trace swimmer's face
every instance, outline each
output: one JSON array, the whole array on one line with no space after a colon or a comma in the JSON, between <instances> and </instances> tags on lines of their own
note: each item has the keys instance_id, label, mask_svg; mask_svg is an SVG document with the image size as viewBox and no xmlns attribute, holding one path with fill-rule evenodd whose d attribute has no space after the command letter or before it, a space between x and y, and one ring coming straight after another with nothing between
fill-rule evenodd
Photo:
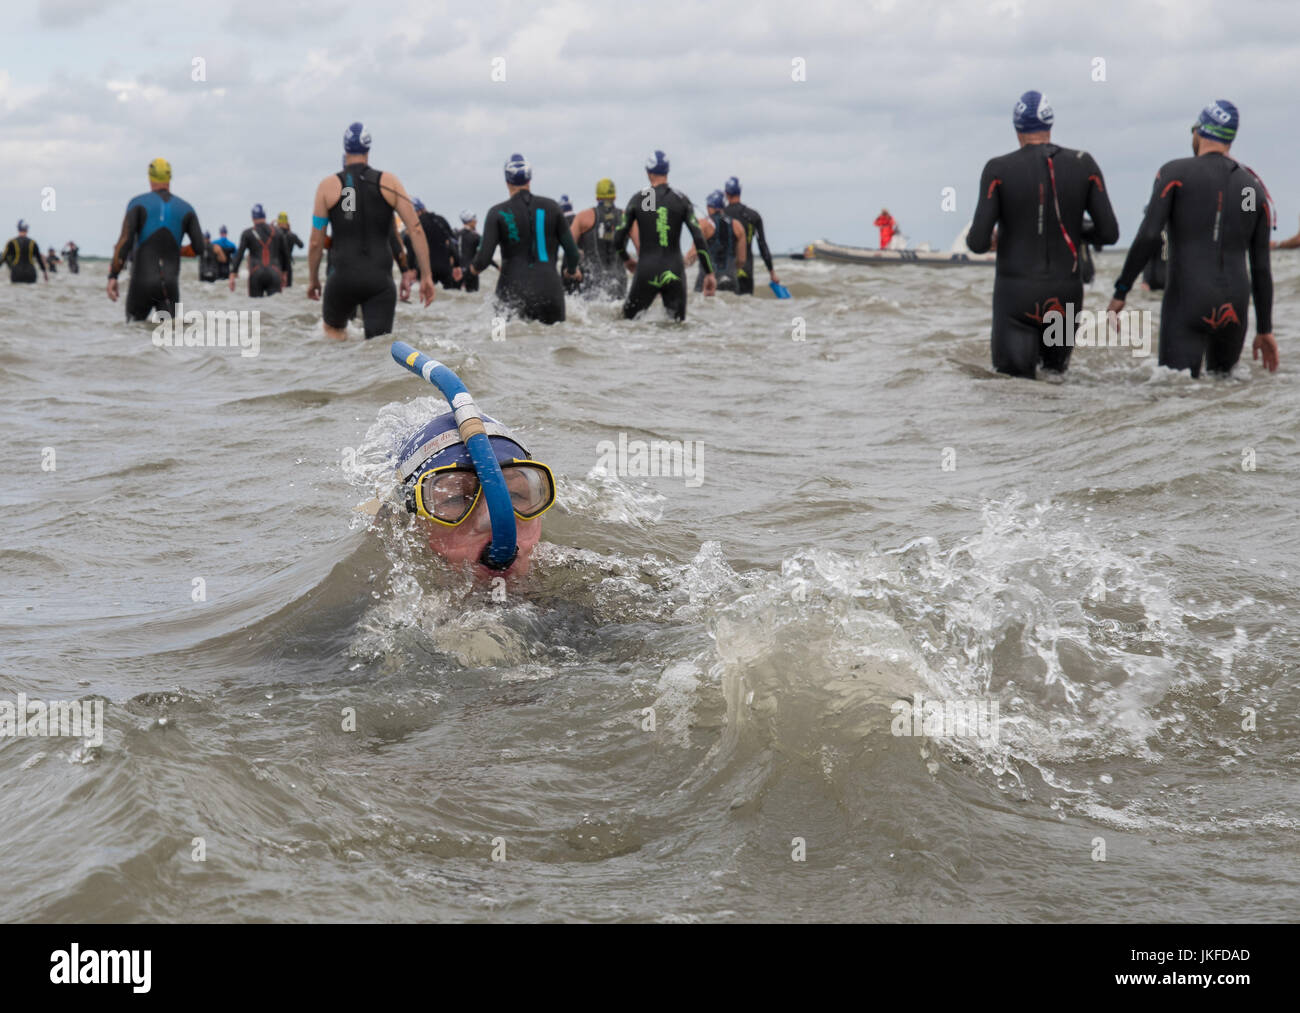
<instances>
[{"instance_id":1,"label":"swimmer's face","mask_svg":"<svg viewBox=\"0 0 1300 1013\"><path fill-rule=\"evenodd\" d=\"M470 516L456 527L445 527L421 518L419 522L427 530L430 549L456 566L469 566L480 579L488 579L497 576L511 577L524 575L530 567L532 551L541 537L541 517L525 521L515 518L518 550L515 561L505 570L492 570L480 562L483 551L491 541L490 515L485 501L480 499Z\"/></svg>"}]
</instances>

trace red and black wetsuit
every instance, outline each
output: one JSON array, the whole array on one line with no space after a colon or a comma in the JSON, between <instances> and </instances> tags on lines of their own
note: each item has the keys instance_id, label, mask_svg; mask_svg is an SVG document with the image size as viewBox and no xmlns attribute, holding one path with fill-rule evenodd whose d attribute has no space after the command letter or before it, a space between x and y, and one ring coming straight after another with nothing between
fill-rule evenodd
<instances>
[{"instance_id":1,"label":"red and black wetsuit","mask_svg":"<svg viewBox=\"0 0 1300 1013\"><path fill-rule=\"evenodd\" d=\"M1258 333L1272 333L1272 285L1269 244L1271 209L1266 188L1255 174L1220 151L1166 162L1157 175L1149 205L1116 284L1115 298L1125 298L1140 270L1161 251L1161 230L1168 229L1168 259L1159 336L1159 364L1175 369L1187 369L1199 377L1203 362L1210 373L1228 373L1239 360L1244 341L1249 300L1253 292Z\"/></svg>"},{"instance_id":2,"label":"red and black wetsuit","mask_svg":"<svg viewBox=\"0 0 1300 1013\"><path fill-rule=\"evenodd\" d=\"M1079 250L1085 240L1099 246L1113 244L1118 238L1118 226L1098 165L1089 153L1049 144L1028 144L1011 153L990 160L983 171L974 218L966 240L971 252L984 253L990 249L994 225L999 229L993 298L992 361L996 371L1033 378L1040 363L1046 369L1065 371L1073 346L1073 335L1060 345L1048 345L1043 338L1055 321L1043 318L1053 310L1066 315L1069 303L1082 310L1083 283ZM1085 213L1092 218L1092 228L1085 237L1083 221Z\"/></svg>"},{"instance_id":3,"label":"red and black wetsuit","mask_svg":"<svg viewBox=\"0 0 1300 1013\"><path fill-rule=\"evenodd\" d=\"M260 222L243 231L231 268L232 273L237 275L245 251L249 253L249 268L248 293L250 297L260 297L280 293L282 286L282 272L289 268L289 256L283 234L267 222Z\"/></svg>"}]
</instances>

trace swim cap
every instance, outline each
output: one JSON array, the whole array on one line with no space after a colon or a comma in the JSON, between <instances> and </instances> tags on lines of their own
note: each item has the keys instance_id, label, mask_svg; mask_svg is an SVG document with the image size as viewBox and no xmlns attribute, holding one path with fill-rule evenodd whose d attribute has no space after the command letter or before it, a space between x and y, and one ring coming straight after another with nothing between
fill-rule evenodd
<instances>
[{"instance_id":1,"label":"swim cap","mask_svg":"<svg viewBox=\"0 0 1300 1013\"><path fill-rule=\"evenodd\" d=\"M1023 93L1013 109L1013 120L1014 128L1017 133L1036 133L1050 130L1054 121L1054 112L1047 97L1034 89Z\"/></svg>"},{"instance_id":2,"label":"swim cap","mask_svg":"<svg viewBox=\"0 0 1300 1013\"><path fill-rule=\"evenodd\" d=\"M507 183L513 185L522 185L528 183L531 179L532 171L530 163L520 154L514 152L504 166L504 178Z\"/></svg>"},{"instance_id":3,"label":"swim cap","mask_svg":"<svg viewBox=\"0 0 1300 1013\"><path fill-rule=\"evenodd\" d=\"M398 469L403 483L411 480L433 468L456 464L473 469L473 462L459 432L454 413L450 412L435 417L402 441L397 451ZM516 459L531 459L527 449L505 426L485 414L481 418L498 461L503 463Z\"/></svg>"},{"instance_id":4,"label":"swim cap","mask_svg":"<svg viewBox=\"0 0 1300 1013\"><path fill-rule=\"evenodd\" d=\"M597 200L602 200L607 199L611 200L616 199L616 190L615 185L611 179L607 178L603 178L597 182L595 194Z\"/></svg>"},{"instance_id":5,"label":"swim cap","mask_svg":"<svg viewBox=\"0 0 1300 1013\"><path fill-rule=\"evenodd\" d=\"M286 212L280 212L277 217L277 221L279 224L288 225L289 223L289 218Z\"/></svg>"},{"instance_id":6,"label":"swim cap","mask_svg":"<svg viewBox=\"0 0 1300 1013\"><path fill-rule=\"evenodd\" d=\"M262 205L259 203L254 205L251 210L251 217L255 220L265 218L265 213Z\"/></svg>"},{"instance_id":7,"label":"swim cap","mask_svg":"<svg viewBox=\"0 0 1300 1013\"><path fill-rule=\"evenodd\" d=\"M562 194L559 201L559 206L562 213L567 214L573 213L573 207L568 195Z\"/></svg>"},{"instance_id":8,"label":"swim cap","mask_svg":"<svg viewBox=\"0 0 1300 1013\"><path fill-rule=\"evenodd\" d=\"M219 233L222 235L226 235L228 230L226 226L222 225L219 229Z\"/></svg>"},{"instance_id":9,"label":"swim cap","mask_svg":"<svg viewBox=\"0 0 1300 1013\"><path fill-rule=\"evenodd\" d=\"M724 191L727 196L739 196L741 193L741 187L740 182L737 177L733 176L727 179L724 185Z\"/></svg>"},{"instance_id":10,"label":"swim cap","mask_svg":"<svg viewBox=\"0 0 1300 1013\"><path fill-rule=\"evenodd\" d=\"M343 139L344 150L346 154L365 154L370 150L371 138L369 133L361 122L354 122L346 129Z\"/></svg>"},{"instance_id":11,"label":"swim cap","mask_svg":"<svg viewBox=\"0 0 1300 1013\"><path fill-rule=\"evenodd\" d=\"M148 169L148 176L150 181L161 183L169 182L172 174L172 170L169 162L160 157L150 162Z\"/></svg>"},{"instance_id":12,"label":"swim cap","mask_svg":"<svg viewBox=\"0 0 1300 1013\"><path fill-rule=\"evenodd\" d=\"M414 198L412 203L414 208L417 213L423 213L427 208L419 198Z\"/></svg>"},{"instance_id":13,"label":"swim cap","mask_svg":"<svg viewBox=\"0 0 1300 1013\"><path fill-rule=\"evenodd\" d=\"M29 227L26 221L20 219L17 223L17 231L21 233L27 231Z\"/></svg>"},{"instance_id":14,"label":"swim cap","mask_svg":"<svg viewBox=\"0 0 1300 1013\"><path fill-rule=\"evenodd\" d=\"M1226 100L1215 100L1201 111L1197 120L1192 127L1192 132L1208 139L1230 144L1235 138L1239 124L1239 113L1234 104Z\"/></svg>"},{"instance_id":15,"label":"swim cap","mask_svg":"<svg viewBox=\"0 0 1300 1013\"><path fill-rule=\"evenodd\" d=\"M669 171L669 161L665 153L661 150L655 150L646 160L646 169L647 173L662 175L667 175Z\"/></svg>"},{"instance_id":16,"label":"swim cap","mask_svg":"<svg viewBox=\"0 0 1300 1013\"><path fill-rule=\"evenodd\" d=\"M725 198L723 192L719 190L714 190L708 196L706 202L706 207L711 208L721 208L725 206Z\"/></svg>"},{"instance_id":17,"label":"swim cap","mask_svg":"<svg viewBox=\"0 0 1300 1013\"><path fill-rule=\"evenodd\" d=\"M464 209L460 211L459 216L461 222L467 224L472 221L476 220L477 216L475 212L469 209Z\"/></svg>"},{"instance_id":18,"label":"swim cap","mask_svg":"<svg viewBox=\"0 0 1300 1013\"><path fill-rule=\"evenodd\" d=\"M204 234L204 238L210 240L210 231L205 231Z\"/></svg>"}]
</instances>

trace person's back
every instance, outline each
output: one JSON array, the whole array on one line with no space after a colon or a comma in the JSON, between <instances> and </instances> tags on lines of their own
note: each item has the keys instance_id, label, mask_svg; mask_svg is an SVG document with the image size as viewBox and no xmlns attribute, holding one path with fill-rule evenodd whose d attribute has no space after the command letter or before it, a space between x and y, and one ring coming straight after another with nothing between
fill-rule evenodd
<instances>
[{"instance_id":1,"label":"person's back","mask_svg":"<svg viewBox=\"0 0 1300 1013\"><path fill-rule=\"evenodd\" d=\"M623 216L612 200L600 200L592 207L592 226L582 233L578 245L581 253L584 276L582 290L587 294L620 299L625 294L627 273L618 255L614 240Z\"/></svg>"},{"instance_id":2,"label":"person's back","mask_svg":"<svg viewBox=\"0 0 1300 1013\"><path fill-rule=\"evenodd\" d=\"M25 227L17 235L8 241L5 247L3 261L9 268L11 283L35 283L37 279L37 266L44 272L48 269L38 245L26 235Z\"/></svg>"},{"instance_id":3,"label":"person's back","mask_svg":"<svg viewBox=\"0 0 1300 1013\"><path fill-rule=\"evenodd\" d=\"M550 316L559 299L559 320L563 320L563 287L556 269L560 249L559 228L567 229L557 201L533 194L528 190L519 190L507 200L494 206L487 214L483 242L478 255L479 262L491 243L498 245L501 252L501 266L497 289L497 296L526 316Z\"/></svg>"},{"instance_id":4,"label":"person's back","mask_svg":"<svg viewBox=\"0 0 1300 1013\"><path fill-rule=\"evenodd\" d=\"M230 276L230 288L234 289L237 274L243 256L246 251L249 257L248 296L255 298L276 294L281 291L284 275L288 262L288 255L283 235L266 220L260 204L253 207L254 222L242 235Z\"/></svg>"}]
</instances>

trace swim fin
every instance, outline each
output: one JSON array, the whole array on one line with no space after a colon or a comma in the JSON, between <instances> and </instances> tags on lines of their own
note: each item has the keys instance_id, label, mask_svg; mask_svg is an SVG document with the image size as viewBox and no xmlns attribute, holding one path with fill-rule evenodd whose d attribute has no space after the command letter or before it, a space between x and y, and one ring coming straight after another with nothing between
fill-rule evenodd
<instances>
[{"instance_id":1,"label":"swim fin","mask_svg":"<svg viewBox=\"0 0 1300 1013\"><path fill-rule=\"evenodd\" d=\"M787 299L791 298L789 291L782 285L776 282L769 282L769 286L777 299Z\"/></svg>"}]
</instances>

